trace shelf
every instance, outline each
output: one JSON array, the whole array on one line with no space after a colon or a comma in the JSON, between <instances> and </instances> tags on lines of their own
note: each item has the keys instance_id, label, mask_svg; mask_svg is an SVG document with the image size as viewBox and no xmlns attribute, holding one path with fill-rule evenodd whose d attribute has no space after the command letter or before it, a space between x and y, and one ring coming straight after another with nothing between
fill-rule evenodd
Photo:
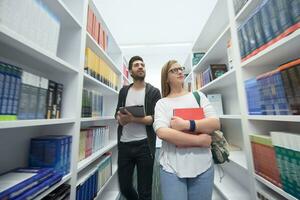
<instances>
[{"instance_id":1,"label":"shelf","mask_svg":"<svg viewBox=\"0 0 300 200\"><path fill-rule=\"evenodd\" d=\"M113 167L115 166L113 164L112 174L108 180L106 182L101 188L98 192L95 198L93 199L97 200L102 193L110 182L113 177L113 176L117 174L117 167ZM104 199L109 199L109 200L112 198L101 198ZM112 192L110 191L106 192L108 193ZM116 190L115 192L117 192ZM106 197L106 194L105 195Z\"/></svg>"},{"instance_id":2,"label":"shelf","mask_svg":"<svg viewBox=\"0 0 300 200\"><path fill-rule=\"evenodd\" d=\"M230 200L239 200L243 199L244 200L251 200L251 198L249 192L229 175L228 173L225 173L225 175L222 179L221 184L219 181L219 172L216 165L215 169L214 182L214 184L216 188L225 199Z\"/></svg>"},{"instance_id":3,"label":"shelf","mask_svg":"<svg viewBox=\"0 0 300 200\"><path fill-rule=\"evenodd\" d=\"M91 35L87 32L86 33L86 47L92 48L90 49L94 51L93 52L106 62L116 74L121 75L122 73L115 63L114 62L110 57L99 45Z\"/></svg>"},{"instance_id":4,"label":"shelf","mask_svg":"<svg viewBox=\"0 0 300 200\"><path fill-rule=\"evenodd\" d=\"M78 163L77 168L77 173L84 169L84 168L88 166L93 162L100 157L109 150L116 146L117 145L117 141L110 141L110 143L103 148L99 150L83 160Z\"/></svg>"},{"instance_id":5,"label":"shelf","mask_svg":"<svg viewBox=\"0 0 300 200\"><path fill-rule=\"evenodd\" d=\"M120 192L118 191L109 191L106 193L105 194L102 198L104 200L118 200L120 196ZM94 199L96 200L96 198Z\"/></svg>"},{"instance_id":6,"label":"shelf","mask_svg":"<svg viewBox=\"0 0 300 200\"><path fill-rule=\"evenodd\" d=\"M208 66L210 64L216 64L222 59L226 57L227 57L227 40L229 39L230 35L230 28L228 25L223 32L217 39L213 44L207 51L200 61L193 69L193 71L201 71L205 70L201 68Z\"/></svg>"},{"instance_id":7,"label":"shelf","mask_svg":"<svg viewBox=\"0 0 300 200\"><path fill-rule=\"evenodd\" d=\"M220 89L221 88L227 87L234 84L236 81L235 74L236 70L235 69L231 69L233 70L228 71L224 74L216 79L205 85L201 88L200 89L201 92L206 93L212 90Z\"/></svg>"},{"instance_id":8,"label":"shelf","mask_svg":"<svg viewBox=\"0 0 300 200\"><path fill-rule=\"evenodd\" d=\"M81 122L88 122L99 121L110 120L114 120L116 119L112 116L102 116L100 117L95 117L85 118L81 118Z\"/></svg>"},{"instance_id":9,"label":"shelf","mask_svg":"<svg viewBox=\"0 0 300 200\"><path fill-rule=\"evenodd\" d=\"M300 45L300 29L298 29L298 30L278 41L264 50L260 52L256 55L241 63L241 67L245 69L245 68L256 67L265 66L267 65L276 67L286 62L299 57Z\"/></svg>"},{"instance_id":10,"label":"shelf","mask_svg":"<svg viewBox=\"0 0 300 200\"><path fill-rule=\"evenodd\" d=\"M44 192L33 199L36 200L40 200L46 196L60 186L66 182L71 178L71 173L70 173L66 175L65 175L60 182L59 182L52 186Z\"/></svg>"},{"instance_id":11,"label":"shelf","mask_svg":"<svg viewBox=\"0 0 300 200\"><path fill-rule=\"evenodd\" d=\"M229 157L230 161L234 162L235 163L239 166L245 169L246 170L248 170L246 158L245 152L243 151L230 151L230 155Z\"/></svg>"},{"instance_id":12,"label":"shelf","mask_svg":"<svg viewBox=\"0 0 300 200\"><path fill-rule=\"evenodd\" d=\"M233 119L240 120L241 119L241 115L220 115L219 118L222 119Z\"/></svg>"},{"instance_id":13,"label":"shelf","mask_svg":"<svg viewBox=\"0 0 300 200\"><path fill-rule=\"evenodd\" d=\"M207 20L201 31L201 32L196 40L192 49L193 52L197 52L202 51L206 52L218 37L223 30L225 30L226 26L228 26L229 22L229 15L228 10L227 1L221 0L217 0L215 6L212 10L211 14Z\"/></svg>"},{"instance_id":14,"label":"shelf","mask_svg":"<svg viewBox=\"0 0 300 200\"><path fill-rule=\"evenodd\" d=\"M298 115L249 115L247 116L248 120L253 120L270 121L275 121L273 122L277 121L292 122L300 122L300 116Z\"/></svg>"},{"instance_id":15,"label":"shelf","mask_svg":"<svg viewBox=\"0 0 300 200\"><path fill-rule=\"evenodd\" d=\"M236 16L235 19L238 22L244 22L254 11L260 4L261 6L262 0L248 0L248 1L239 12Z\"/></svg>"},{"instance_id":16,"label":"shelf","mask_svg":"<svg viewBox=\"0 0 300 200\"><path fill-rule=\"evenodd\" d=\"M294 197L286 192L280 188L276 186L260 176L256 174L254 174L255 179L262 183L274 191L281 195L289 200L296 200L298 199Z\"/></svg>"},{"instance_id":17,"label":"shelf","mask_svg":"<svg viewBox=\"0 0 300 200\"><path fill-rule=\"evenodd\" d=\"M191 76L193 73L191 71L185 79L185 82L190 82L192 80L192 76Z\"/></svg>"},{"instance_id":18,"label":"shelf","mask_svg":"<svg viewBox=\"0 0 300 200\"><path fill-rule=\"evenodd\" d=\"M65 27L69 27L81 29L81 25L79 22L74 16L72 13L67 7L62 0L52 1L54 0L44 0L43 3L47 4L48 8L58 17L61 24Z\"/></svg>"},{"instance_id":19,"label":"shelf","mask_svg":"<svg viewBox=\"0 0 300 200\"><path fill-rule=\"evenodd\" d=\"M48 71L53 73L53 69L56 69L62 72L67 72L78 73L78 71L75 67L70 64L59 58L51 52L47 51L40 47L36 44L28 40L21 35L11 30L5 26L0 24L0 42L5 44L9 47L13 47L13 50L17 50L21 52L21 56L32 62L36 60L37 61L47 64L48 65L40 65L34 69L41 71L40 70ZM51 70L49 70L49 66L51 66Z\"/></svg>"},{"instance_id":20,"label":"shelf","mask_svg":"<svg viewBox=\"0 0 300 200\"><path fill-rule=\"evenodd\" d=\"M118 91L117 91L101 82L98 80L85 73L84 74L84 87L86 87L88 89L92 89L96 91L101 92L102 95L118 95Z\"/></svg>"},{"instance_id":21,"label":"shelf","mask_svg":"<svg viewBox=\"0 0 300 200\"><path fill-rule=\"evenodd\" d=\"M59 119L42 119L28 120L24 120L6 121L0 121L0 129L16 128L25 127L29 127L42 126L51 125L66 124L75 123L75 119L71 118L63 118Z\"/></svg>"}]
</instances>

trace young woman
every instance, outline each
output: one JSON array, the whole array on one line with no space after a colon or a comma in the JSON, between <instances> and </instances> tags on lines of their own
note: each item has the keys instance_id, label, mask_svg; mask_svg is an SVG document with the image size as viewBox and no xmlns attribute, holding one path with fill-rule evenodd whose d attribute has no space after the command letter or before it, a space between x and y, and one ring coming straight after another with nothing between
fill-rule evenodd
<instances>
[{"instance_id":1,"label":"young woman","mask_svg":"<svg viewBox=\"0 0 300 200\"><path fill-rule=\"evenodd\" d=\"M173 109L180 108L200 108L193 94L185 91L183 87L184 81L183 69L176 60L170 60L163 66L161 74L162 99L157 102L155 109L155 120L153 126L157 135L162 141L161 153L159 160L161 168L160 175L162 194L164 200L208 200L212 198L213 183L214 177L214 173L212 157L210 148L211 140L210 133L220 128L219 119L210 103L203 93L199 92L201 100L200 103L204 111L205 118L201 120L190 121L182 119L178 117L173 117ZM182 131L193 131L194 134L187 133Z\"/></svg>"}]
</instances>

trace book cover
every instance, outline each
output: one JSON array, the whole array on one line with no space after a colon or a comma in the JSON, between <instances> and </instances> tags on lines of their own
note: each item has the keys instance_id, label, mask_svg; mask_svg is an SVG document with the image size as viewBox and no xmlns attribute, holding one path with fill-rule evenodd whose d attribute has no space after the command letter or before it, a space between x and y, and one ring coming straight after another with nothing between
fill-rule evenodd
<instances>
[{"instance_id":1,"label":"book cover","mask_svg":"<svg viewBox=\"0 0 300 200\"><path fill-rule=\"evenodd\" d=\"M173 116L176 116L181 118L185 120L200 120L204 118L206 118L205 117L204 113L203 108L175 108L177 109L173 109Z\"/></svg>"},{"instance_id":2,"label":"book cover","mask_svg":"<svg viewBox=\"0 0 300 200\"><path fill-rule=\"evenodd\" d=\"M56 112L54 113L52 114L54 114L53 118L57 118L55 119L61 118L62 103L63 91L63 84L56 83L55 90L55 100L54 100L56 108Z\"/></svg>"},{"instance_id":3,"label":"book cover","mask_svg":"<svg viewBox=\"0 0 300 200\"><path fill-rule=\"evenodd\" d=\"M51 119L52 114L53 110L54 98L55 87L56 83L53 81L49 80L48 84L47 99L47 110L46 112L47 114L45 118L47 119Z\"/></svg>"},{"instance_id":4,"label":"book cover","mask_svg":"<svg viewBox=\"0 0 300 200\"><path fill-rule=\"evenodd\" d=\"M195 52L193 53L192 64L193 66L197 65L205 54L205 52Z\"/></svg>"},{"instance_id":5,"label":"book cover","mask_svg":"<svg viewBox=\"0 0 300 200\"><path fill-rule=\"evenodd\" d=\"M53 169L47 168L19 168L10 171L1 175L0 178L0 183L1 187L0 192L0 199L10 199L20 195L33 187L37 185L42 181L50 177L53 173Z\"/></svg>"},{"instance_id":6,"label":"book cover","mask_svg":"<svg viewBox=\"0 0 300 200\"><path fill-rule=\"evenodd\" d=\"M266 6L266 1L262 6L260 10L260 12L258 12L258 15L260 15L260 20L262 25L262 29L264 34L266 43L267 43L273 39L275 37L273 32L271 24L269 20L269 16L270 16L268 8L268 6Z\"/></svg>"},{"instance_id":7,"label":"book cover","mask_svg":"<svg viewBox=\"0 0 300 200\"><path fill-rule=\"evenodd\" d=\"M92 35L93 27L93 22L94 14L91 8L90 7L89 5L88 7L88 12L87 25L87 29L88 33Z\"/></svg>"},{"instance_id":8,"label":"book cover","mask_svg":"<svg viewBox=\"0 0 300 200\"><path fill-rule=\"evenodd\" d=\"M207 97L209 101L214 108L218 115L223 115L222 97L222 95L220 94L208 94Z\"/></svg>"},{"instance_id":9,"label":"book cover","mask_svg":"<svg viewBox=\"0 0 300 200\"><path fill-rule=\"evenodd\" d=\"M49 178L50 179L45 180L29 190L24 193L16 198L14 199L16 200L33 199L40 194L56 183L60 181L62 178L62 174L58 173L55 173L54 175Z\"/></svg>"},{"instance_id":10,"label":"book cover","mask_svg":"<svg viewBox=\"0 0 300 200\"><path fill-rule=\"evenodd\" d=\"M211 64L210 67L210 71L212 79L213 80L221 76L227 72L227 66L224 64Z\"/></svg>"}]
</instances>

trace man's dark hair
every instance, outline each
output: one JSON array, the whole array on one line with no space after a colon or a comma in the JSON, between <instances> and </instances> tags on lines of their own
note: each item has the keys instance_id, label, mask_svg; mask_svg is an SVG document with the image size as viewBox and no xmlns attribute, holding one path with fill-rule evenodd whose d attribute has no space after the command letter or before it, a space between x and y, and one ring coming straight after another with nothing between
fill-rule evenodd
<instances>
[{"instance_id":1,"label":"man's dark hair","mask_svg":"<svg viewBox=\"0 0 300 200\"><path fill-rule=\"evenodd\" d=\"M142 58L139 56L134 56L130 59L129 64L129 65L128 69L131 70L132 68L133 62L139 60L143 62L144 62Z\"/></svg>"}]
</instances>

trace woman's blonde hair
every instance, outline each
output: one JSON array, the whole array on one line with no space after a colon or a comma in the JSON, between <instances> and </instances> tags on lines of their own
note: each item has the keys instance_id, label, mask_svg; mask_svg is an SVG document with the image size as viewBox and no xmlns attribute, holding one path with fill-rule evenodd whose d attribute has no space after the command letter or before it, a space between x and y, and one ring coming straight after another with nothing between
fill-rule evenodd
<instances>
[{"instance_id":1,"label":"woman's blonde hair","mask_svg":"<svg viewBox=\"0 0 300 200\"><path fill-rule=\"evenodd\" d=\"M173 64L178 63L176 60L170 60L165 64L164 65L161 71L161 85L162 97L165 97L169 95L170 93L170 86L168 82L168 74L169 70Z\"/></svg>"}]
</instances>

